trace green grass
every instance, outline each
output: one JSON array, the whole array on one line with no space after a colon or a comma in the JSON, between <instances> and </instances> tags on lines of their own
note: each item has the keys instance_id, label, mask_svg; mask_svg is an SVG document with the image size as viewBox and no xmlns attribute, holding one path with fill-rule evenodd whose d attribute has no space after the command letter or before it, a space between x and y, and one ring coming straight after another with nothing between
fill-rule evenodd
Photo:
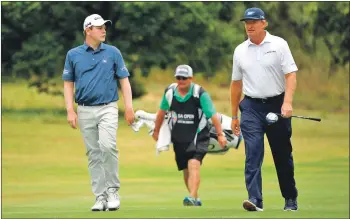
<instances>
[{"instance_id":1,"label":"green grass","mask_svg":"<svg viewBox=\"0 0 350 219\"><path fill-rule=\"evenodd\" d=\"M122 116L118 133L118 148L120 149L121 209L116 212L89 212L94 200L91 190L83 141L80 132L69 127L66 121L63 98L38 94L21 84L4 84L2 92L2 214L2 218L149 218L154 217L171 218L260 218L349 218L349 113L330 113L326 111L315 111L295 109L295 114L318 117L323 119L321 123L293 118L293 151L295 163L295 174L299 195L299 212L282 212L284 201L281 196L270 150L266 141L263 169L264 212L245 212L242 208L242 202L247 196L244 181L244 144L237 150L231 150L225 155L206 155L201 172L201 180L200 195L204 205L200 208L186 208L182 206L182 198L188 194L183 184L181 172L177 172L173 151L161 153L159 157L155 155L154 142L145 129L136 134L124 123ZM155 91L134 102L136 109L155 111L157 106L154 101L159 101L161 93ZM224 95L218 95L218 110L228 114L229 106ZM157 82L148 84L148 89L161 90L165 87Z\"/></svg>"},{"instance_id":2,"label":"green grass","mask_svg":"<svg viewBox=\"0 0 350 219\"><path fill-rule=\"evenodd\" d=\"M79 131L70 129L66 123L64 116L59 116L56 123L45 122L28 118L24 121L12 118L11 113L5 112L2 119L3 140L2 145L2 218L72 218L155 217L238 217L289 218L304 217L345 218L349 216L349 181L348 116L344 114L333 115L332 120L327 119L320 123L298 120L293 121L294 129L293 138L297 185L299 190L299 200L300 212L282 212L283 203L270 151L267 145L263 171L263 187L265 211L257 213L244 212L241 201L247 197L244 182L244 146L225 155L208 155L204 162L201 174L202 180L200 192L204 204L203 208L186 208L181 205L182 198L187 194L182 181L181 173L176 170L173 152L165 152L156 157L154 149L154 143L145 129L135 134L123 121L120 125L118 143L120 151L120 167L122 207L119 212L88 212L94 201L89 182L84 146Z\"/></svg>"}]
</instances>

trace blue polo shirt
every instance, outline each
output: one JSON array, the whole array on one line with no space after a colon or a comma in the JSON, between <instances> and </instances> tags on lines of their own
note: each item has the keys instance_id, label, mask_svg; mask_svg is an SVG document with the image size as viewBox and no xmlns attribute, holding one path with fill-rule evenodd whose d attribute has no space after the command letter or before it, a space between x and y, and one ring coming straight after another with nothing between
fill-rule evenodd
<instances>
[{"instance_id":1,"label":"blue polo shirt","mask_svg":"<svg viewBox=\"0 0 350 219\"><path fill-rule=\"evenodd\" d=\"M120 50L115 47L103 43L95 50L85 43L82 45L74 48L68 51L62 76L62 79L66 81L70 81L75 83L75 102L79 104L94 105L116 101L119 99L118 92L117 79L127 78L130 75L126 67L122 56Z\"/></svg>"}]
</instances>

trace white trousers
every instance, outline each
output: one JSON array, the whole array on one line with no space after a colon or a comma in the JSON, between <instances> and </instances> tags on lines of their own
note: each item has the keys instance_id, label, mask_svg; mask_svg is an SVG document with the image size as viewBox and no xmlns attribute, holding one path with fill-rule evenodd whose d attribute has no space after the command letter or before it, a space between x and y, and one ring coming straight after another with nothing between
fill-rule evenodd
<instances>
[{"instance_id":1,"label":"white trousers","mask_svg":"<svg viewBox=\"0 0 350 219\"><path fill-rule=\"evenodd\" d=\"M112 102L107 105L97 106L78 106L77 113L78 111L78 121L81 132L83 136L86 149L86 154L88 158L88 168L91 178L92 192L96 197L104 194L107 189L111 187L120 188L120 184L118 168L118 151L116 146L118 122L118 111L117 102Z\"/></svg>"}]
</instances>

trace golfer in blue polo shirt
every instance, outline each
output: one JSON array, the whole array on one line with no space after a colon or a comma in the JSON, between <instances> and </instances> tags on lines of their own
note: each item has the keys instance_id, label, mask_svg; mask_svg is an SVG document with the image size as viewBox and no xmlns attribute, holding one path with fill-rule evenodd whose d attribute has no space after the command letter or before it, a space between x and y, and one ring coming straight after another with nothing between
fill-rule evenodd
<instances>
[{"instance_id":1,"label":"golfer in blue polo shirt","mask_svg":"<svg viewBox=\"0 0 350 219\"><path fill-rule=\"evenodd\" d=\"M125 109L125 118L129 125L134 122L134 114L132 104L132 94L129 79L129 73L125 65L120 51L115 46L111 46L103 43L106 37L106 23L112 21L104 20L99 14L94 14L87 17L84 22L83 27L85 38L84 44L68 51L66 58L62 77L64 81L64 95L67 112L67 119L72 128L76 129L79 123L80 130L83 136L86 148L86 153L88 157L88 167L91 179L92 191L96 197L96 201L91 210L93 211L116 210L120 208L120 201L118 191L120 187L120 183L118 171L118 151L116 147L116 135L118 124L118 109L117 102L119 98L118 91L117 80L119 80L124 99ZM73 98L75 89L75 101L78 105L77 114L74 110Z\"/></svg>"},{"instance_id":2,"label":"golfer in blue polo shirt","mask_svg":"<svg viewBox=\"0 0 350 219\"><path fill-rule=\"evenodd\" d=\"M294 164L293 160L291 139L292 133L291 121L293 96L296 86L296 71L298 70L290 50L288 44L285 40L266 31L267 23L264 12L258 8L250 8L246 10L243 19L248 39L236 47L233 57L233 64L231 90L232 116L232 130L237 136L241 129L245 142L245 151L246 155L245 166L245 177L246 187L248 191L248 199L243 202L244 209L251 211L263 211L262 181L261 168L264 156L264 134L266 133L269 143L277 172L280 188L282 195L285 200L284 210L289 211L294 211L298 210L297 201L298 194L294 177ZM266 115L270 112L281 113L284 118L279 119L275 124L269 124L266 120ZM241 113L241 122L240 124L237 115L239 107ZM244 94L244 99L240 102L242 90Z\"/></svg>"}]
</instances>

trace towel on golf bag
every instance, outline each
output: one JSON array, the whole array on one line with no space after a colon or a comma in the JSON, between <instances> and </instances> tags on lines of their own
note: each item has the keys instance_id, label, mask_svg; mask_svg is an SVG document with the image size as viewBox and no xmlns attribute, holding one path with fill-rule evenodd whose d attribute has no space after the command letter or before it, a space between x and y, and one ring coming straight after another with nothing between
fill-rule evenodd
<instances>
[{"instance_id":1,"label":"towel on golf bag","mask_svg":"<svg viewBox=\"0 0 350 219\"><path fill-rule=\"evenodd\" d=\"M212 123L211 119L208 119L208 123L210 132L210 138L208 148L208 154L224 154L231 148L238 149L242 138L242 136L237 136L232 133L231 127L231 123L232 119L224 114L218 113L219 119L221 123L222 128L228 143L226 145L223 149L221 148L217 138L217 133L215 128ZM158 140L156 143L156 155L163 151L168 151L171 143L172 145L171 138L171 130L169 125L169 121L171 118L170 113L167 113L163 122L160 129L159 134ZM135 117L138 121L132 124L132 129L137 133L141 127L145 125L149 128L149 135L153 135L153 131L155 126L156 114L148 113L142 110L139 110L135 112Z\"/></svg>"}]
</instances>

